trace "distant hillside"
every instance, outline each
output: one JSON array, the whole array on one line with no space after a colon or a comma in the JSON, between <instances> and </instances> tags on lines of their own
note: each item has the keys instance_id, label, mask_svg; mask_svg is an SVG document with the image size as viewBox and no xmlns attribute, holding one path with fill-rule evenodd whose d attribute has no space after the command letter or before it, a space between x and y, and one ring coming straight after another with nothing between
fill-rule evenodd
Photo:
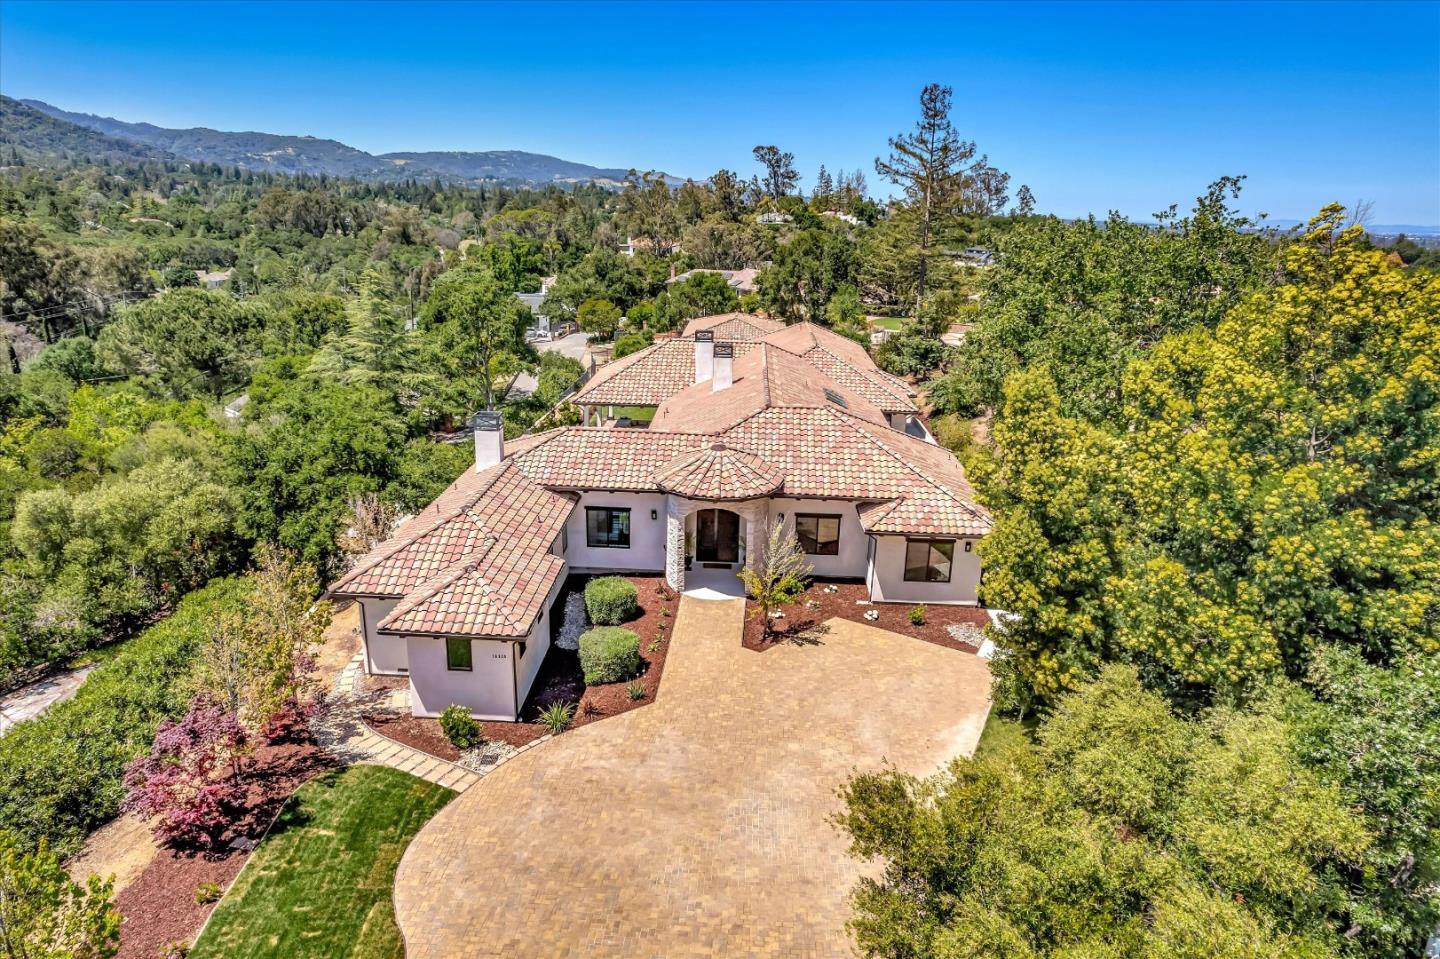
<instances>
[{"instance_id":1,"label":"distant hillside","mask_svg":"<svg viewBox=\"0 0 1440 959\"><path fill-rule=\"evenodd\" d=\"M15 105L57 121L116 140L143 145L156 150L189 160L290 174L321 174L366 179L436 178L469 183L488 181L529 184L594 182L612 186L624 182L628 170L606 169L544 155L515 151L455 152L403 152L376 156L333 140L255 132L227 132L206 128L172 129L81 113L69 112L38 100L24 100ZM54 140L67 137L57 127L43 131L43 139ZM33 120L27 120L27 131L34 127Z\"/></svg>"},{"instance_id":2,"label":"distant hillside","mask_svg":"<svg viewBox=\"0 0 1440 959\"><path fill-rule=\"evenodd\" d=\"M481 152L403 152L383 154L380 159L392 162L398 167L431 169L443 175L467 180L476 179L525 180L535 182L558 181L610 181L622 184L630 171L622 169L604 169L540 154L517 151L485 151Z\"/></svg>"},{"instance_id":3,"label":"distant hillside","mask_svg":"<svg viewBox=\"0 0 1440 959\"><path fill-rule=\"evenodd\" d=\"M43 157L85 158L129 162L165 157L162 152L134 141L107 135L50 116L24 103L0 94L0 147L14 147L23 158L31 160ZM10 152L6 149L0 157L0 162L7 160Z\"/></svg>"}]
</instances>

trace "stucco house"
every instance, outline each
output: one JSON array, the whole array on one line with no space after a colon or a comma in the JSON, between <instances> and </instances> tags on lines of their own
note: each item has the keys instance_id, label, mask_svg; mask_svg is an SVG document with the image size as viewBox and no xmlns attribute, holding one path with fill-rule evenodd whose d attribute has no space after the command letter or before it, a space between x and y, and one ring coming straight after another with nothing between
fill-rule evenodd
<instances>
[{"instance_id":1,"label":"stucco house","mask_svg":"<svg viewBox=\"0 0 1440 959\"><path fill-rule=\"evenodd\" d=\"M913 389L876 368L865 349L823 327L731 314L692 321L683 334L603 367L575 397L586 423L505 441L498 413L474 416L475 465L330 587L330 595L360 603L367 672L408 676L413 713L433 717L454 702L481 718L516 719L550 644L558 597L568 573L615 572L662 574L676 591L707 589L739 595L737 570L757 561L772 522L792 528L817 576L863 580L874 602L974 604L981 571L974 545L991 527L955 457L934 442L914 406ZM640 428L620 428L613 410L622 406L650 413Z\"/></svg>"}]
</instances>

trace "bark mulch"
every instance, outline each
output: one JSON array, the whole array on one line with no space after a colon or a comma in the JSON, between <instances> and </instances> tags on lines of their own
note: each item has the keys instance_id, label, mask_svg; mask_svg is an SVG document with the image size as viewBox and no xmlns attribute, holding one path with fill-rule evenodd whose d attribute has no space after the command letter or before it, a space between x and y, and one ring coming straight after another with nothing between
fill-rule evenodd
<instances>
[{"instance_id":1,"label":"bark mulch","mask_svg":"<svg viewBox=\"0 0 1440 959\"><path fill-rule=\"evenodd\" d=\"M663 577L627 577L636 587L641 616L623 625L640 636L641 673L636 679L645 689L645 697L632 701L628 694L629 681L588 687L583 682L578 653L551 645L518 722L481 721L484 738L520 747L548 733L538 722L539 713L554 702L577 703L571 729L654 702L659 687L678 604L678 595L664 583ZM450 745L440 728L438 720L379 712L363 716L367 725L383 735L437 757L455 762L460 752ZM566 583L557 602L555 616L559 616L569 592L582 591L588 577L574 576Z\"/></svg>"},{"instance_id":2,"label":"bark mulch","mask_svg":"<svg viewBox=\"0 0 1440 959\"><path fill-rule=\"evenodd\" d=\"M953 649L975 652L981 639L979 630L990 621L985 609L972 606L926 605L924 624L918 626L911 624L908 616L915 603L870 603L865 585L861 583L815 579L798 601L783 607L784 618L772 620L772 637L766 638L756 604L747 600L747 614L743 637L744 648L760 652L783 643L817 641L823 623L833 617L865 624ZM952 636L949 627L958 625L972 627L963 634L974 641L968 642ZM874 621L865 619L864 613L874 610L880 615ZM808 607L809 602L818 603L818 608Z\"/></svg>"},{"instance_id":3,"label":"bark mulch","mask_svg":"<svg viewBox=\"0 0 1440 959\"><path fill-rule=\"evenodd\" d=\"M304 782L337 766L332 757L318 746L305 731L296 741L259 746L242 774L248 790L243 813L220 838L213 850L181 850L163 847L145 869L116 899L116 907L124 918L118 959L150 959L163 954L169 943L192 941L216 903L196 904L194 895L199 884L211 881L225 891L250 855L249 851L229 849L229 845L237 836L259 841L287 798Z\"/></svg>"}]
</instances>

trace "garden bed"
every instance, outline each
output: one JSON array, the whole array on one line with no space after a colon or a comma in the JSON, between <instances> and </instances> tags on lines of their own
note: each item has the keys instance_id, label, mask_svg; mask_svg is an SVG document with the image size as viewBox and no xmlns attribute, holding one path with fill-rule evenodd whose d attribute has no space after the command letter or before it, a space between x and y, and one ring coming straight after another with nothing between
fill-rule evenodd
<instances>
[{"instance_id":1,"label":"garden bed","mask_svg":"<svg viewBox=\"0 0 1440 959\"><path fill-rule=\"evenodd\" d=\"M533 742L549 732L537 719L542 710L555 703L576 703L571 729L654 702L659 687L678 606L678 596L666 586L662 577L625 577L636 587L641 616L622 625L640 636L641 673L635 678L644 688L645 696L635 701L629 698L628 681L586 687L582 676L578 652L551 645L535 679L520 722L480 721L483 738L517 747ZM460 752L447 741L436 719L414 717L406 713L378 712L364 715L366 724L382 735L452 763L460 758ZM563 588L555 606L557 619L570 592L582 592L588 576L572 576Z\"/></svg>"},{"instance_id":2,"label":"garden bed","mask_svg":"<svg viewBox=\"0 0 1440 959\"><path fill-rule=\"evenodd\" d=\"M871 603L864 583L829 581L815 579L799 599L783 608L784 618L772 620L773 634L768 640L754 603L747 600L747 613L743 637L744 648L761 651L783 643L799 640L829 619L838 618L872 626L949 648L975 652L982 638L979 631L990 621L986 610L976 606L926 605L924 624L916 626L909 621L909 614L915 603ZM866 620L864 613L874 611L879 614L875 620ZM957 638L950 627L958 627L963 638ZM807 607L807 602L818 603L818 608Z\"/></svg>"},{"instance_id":3,"label":"garden bed","mask_svg":"<svg viewBox=\"0 0 1440 959\"><path fill-rule=\"evenodd\" d=\"M259 840L285 801L304 782L335 767L337 763L303 732L298 741L257 747L241 776L247 787L245 810L220 838L213 851L178 850L163 846L140 875L116 897L116 906L123 918L119 959L148 959L161 954L170 943L192 939L215 905L195 903L195 891L201 883L214 882L222 891L232 882L250 854L247 850L228 848L237 837Z\"/></svg>"}]
</instances>

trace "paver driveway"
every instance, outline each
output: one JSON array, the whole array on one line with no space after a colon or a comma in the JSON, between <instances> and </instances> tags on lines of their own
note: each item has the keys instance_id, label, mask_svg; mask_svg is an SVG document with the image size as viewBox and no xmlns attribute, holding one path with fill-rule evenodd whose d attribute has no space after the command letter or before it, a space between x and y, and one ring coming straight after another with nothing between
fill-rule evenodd
<instances>
[{"instance_id":1,"label":"paver driveway","mask_svg":"<svg viewBox=\"0 0 1440 959\"><path fill-rule=\"evenodd\" d=\"M758 654L739 646L743 603L682 599L657 703L561 735L502 766L444 809L412 842L398 870L394 904L410 958L447 957L678 959L682 957L780 956L825 959L852 954L845 926L848 892L860 872L828 817L839 808L835 789L855 769L874 768L885 760L914 773L929 773L954 754L974 750L987 711L988 671L975 656L836 619L815 645L784 645Z\"/></svg>"}]
</instances>

